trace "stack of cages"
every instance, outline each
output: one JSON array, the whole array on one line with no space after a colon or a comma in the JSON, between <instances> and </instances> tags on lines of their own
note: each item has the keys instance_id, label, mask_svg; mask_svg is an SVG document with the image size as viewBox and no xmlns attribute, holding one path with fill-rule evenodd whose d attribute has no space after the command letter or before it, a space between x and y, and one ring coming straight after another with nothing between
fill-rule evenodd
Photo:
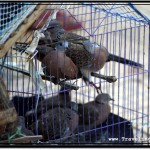
<instances>
[{"instance_id":1,"label":"stack of cages","mask_svg":"<svg viewBox=\"0 0 150 150\"><path fill-rule=\"evenodd\" d=\"M42 141L42 140L37 143L52 143L63 144L67 143L76 144L94 144L101 145L108 144L106 145L121 144L149 144L149 104L150 96L149 98L150 74L150 44L149 19L140 12L133 4L106 3L98 2L100 3L77 3L73 4L69 3L60 8L64 10L72 17L75 22L82 22L82 26L81 29L70 31L87 38L107 48L109 53L132 60L143 65L143 68L135 67L132 65L126 65L112 61L105 64L103 68L96 73L117 77L117 81L113 83L109 83L104 80L94 77L90 79L97 85L101 85L102 93L107 93L115 100L110 102L111 112L103 123L97 124L96 116L91 116L90 111L92 111L89 106L88 112L83 119L77 126L75 130L71 130L78 120L76 119L70 118L70 125L67 127L67 120L63 120L66 123L65 130L62 121L62 116L61 109L67 114L66 97L65 95L63 100L64 104L63 108L60 104L59 97L58 95L58 114L56 115L56 111L52 111L51 118L49 117L43 127L42 127L37 123L33 134L45 134L46 140ZM13 70L4 66L9 66L15 63L19 70L24 70L29 71L27 62L15 52L12 48L7 55L1 59L1 67L3 63L4 65L3 69L1 73L7 87L7 89L10 94L10 101L15 98L17 102L17 112L24 115L29 106L34 105L41 96L46 100L47 106L50 98L60 94L60 86L54 84L50 81L44 81L46 86L45 90L41 92L38 79L34 83L30 76ZM90 84L86 85L81 78L75 83L79 86L79 90L73 90L65 89L71 92L71 102L78 104L87 104L95 100L96 96L98 95L96 91ZM4 36L6 27L12 28L13 17L9 18L6 24L4 16L8 17L6 13L3 17L1 14L1 40ZM21 7L15 7L14 9L16 13L14 18L27 7L29 7L29 13L36 5L28 5L27 3L23 3ZM41 64L35 56L33 60L37 74L41 71ZM27 34L19 41L26 42L30 38L31 34ZM32 117L33 121L38 121L38 116L36 112ZM28 121L30 119L26 119L26 128L30 128ZM48 109L54 110L56 108L46 106L46 110L49 111ZM71 112L78 114L78 110L74 111L71 106ZM0 6L0 12L4 11L3 5ZM89 122L91 117L94 118L94 123ZM103 116L103 112L98 107L101 116ZM26 12L20 16L26 17ZM57 7L57 4L53 4L53 8ZM86 125L84 119L89 120ZM40 133L38 128L43 128ZM21 19L17 19L17 23L21 21ZM73 80L69 83L73 83L77 80ZM9 33L4 40L9 37ZM60 121L55 122L56 119ZM96 107L93 111L97 109Z\"/></svg>"}]
</instances>

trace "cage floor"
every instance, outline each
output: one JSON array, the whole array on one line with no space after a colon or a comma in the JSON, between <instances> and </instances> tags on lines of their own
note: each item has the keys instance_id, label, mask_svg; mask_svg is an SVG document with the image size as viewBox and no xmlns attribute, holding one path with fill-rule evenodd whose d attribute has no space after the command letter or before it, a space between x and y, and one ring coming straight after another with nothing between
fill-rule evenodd
<instances>
[{"instance_id":1,"label":"cage floor","mask_svg":"<svg viewBox=\"0 0 150 150\"><path fill-rule=\"evenodd\" d=\"M78 129L79 134L78 134L74 137L70 138L71 140L72 141L67 140L66 143L87 143L107 144L124 144L126 143L131 144L135 143L133 141L129 141L125 140L125 138L126 136L126 139L133 138L133 131L131 123L127 120L119 116L112 113L110 113L107 120L102 124L98 125L95 129L84 130L84 126L80 125Z\"/></svg>"},{"instance_id":2,"label":"cage floor","mask_svg":"<svg viewBox=\"0 0 150 150\"><path fill-rule=\"evenodd\" d=\"M132 123L128 120L123 118L118 115L111 113L110 113L106 121L92 129L90 127L85 129L85 126L83 125L79 125L73 135L70 136L64 139L59 139L51 141L43 142L40 143L46 143L55 144L53 143L60 144L60 143L63 144L67 143L74 144L98 144L126 144L124 143L133 144L134 142L134 140L128 140L134 137L133 132ZM18 98L14 98L13 101L19 116L21 115L25 116L23 115L30 109L35 107L34 103L35 97L30 98L30 101L32 98L32 103L26 99L23 100L23 97L16 97ZM22 111L21 111L24 107L24 114L22 114ZM28 122L27 118L25 124L28 124ZM27 104L31 106L27 107ZM19 107L20 111L18 109Z\"/></svg>"}]
</instances>

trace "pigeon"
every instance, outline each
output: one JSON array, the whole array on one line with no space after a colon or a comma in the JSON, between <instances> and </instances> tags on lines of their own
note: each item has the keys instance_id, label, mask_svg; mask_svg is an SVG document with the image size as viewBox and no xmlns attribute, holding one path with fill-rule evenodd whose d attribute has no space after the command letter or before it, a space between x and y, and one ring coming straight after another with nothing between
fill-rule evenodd
<instances>
[{"instance_id":1,"label":"pigeon","mask_svg":"<svg viewBox=\"0 0 150 150\"><path fill-rule=\"evenodd\" d=\"M106 93L102 93L100 94L96 97L94 101L89 102L85 104L78 104L79 123L79 125L81 125L85 126L85 130L89 130L92 129L101 124L105 121L110 113L111 109L110 104L109 106L109 101L112 100L113 100L110 96L110 95Z\"/></svg>"},{"instance_id":2,"label":"pigeon","mask_svg":"<svg viewBox=\"0 0 150 150\"><path fill-rule=\"evenodd\" d=\"M68 108L54 107L56 108L50 109L45 113L44 113L40 116L39 116L37 121L32 124L31 124L30 128L35 134L36 132L36 123L38 127L38 134L42 135L43 137L43 141L47 141L54 140L54 141L60 139L65 139L72 134L73 134L73 132L78 126L78 114L74 111Z\"/></svg>"},{"instance_id":3,"label":"pigeon","mask_svg":"<svg viewBox=\"0 0 150 150\"><path fill-rule=\"evenodd\" d=\"M119 63L121 63L131 65L137 67L143 67L143 65L135 62L131 60L123 58L124 57L117 56L108 52L108 51L104 46L97 43L89 40L87 37L81 36L75 33L65 31L61 25L57 20L52 20L49 24L49 25L47 29L44 34L45 34L46 38L41 39L39 43L39 45L44 45L49 46L55 49L58 53L61 51L63 52L65 58L66 56L70 58L71 58L72 62L77 66L79 71L76 72L77 73L78 72L78 77L82 77L86 84L88 83L94 86L96 89L98 93L101 88L96 86L91 80L91 74L92 72L96 72L103 68L106 62L115 61ZM70 69L70 75L73 70L75 68L71 68L73 69Z\"/></svg>"},{"instance_id":4,"label":"pigeon","mask_svg":"<svg viewBox=\"0 0 150 150\"><path fill-rule=\"evenodd\" d=\"M62 87L58 93L57 95L54 95L43 100L39 102L37 109L37 114L38 116L42 114L42 113L46 113L49 109L52 109L56 107L60 107L64 108L68 107L68 108L70 107L71 109L71 94L69 89L66 89ZM29 116L29 113L28 114Z\"/></svg>"}]
</instances>

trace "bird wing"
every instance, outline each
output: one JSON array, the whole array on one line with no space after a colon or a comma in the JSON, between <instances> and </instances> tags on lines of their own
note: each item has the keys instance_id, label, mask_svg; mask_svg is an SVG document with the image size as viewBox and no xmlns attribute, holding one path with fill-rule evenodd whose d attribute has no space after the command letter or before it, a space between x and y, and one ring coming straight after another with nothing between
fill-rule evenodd
<instances>
[{"instance_id":1,"label":"bird wing","mask_svg":"<svg viewBox=\"0 0 150 150\"><path fill-rule=\"evenodd\" d=\"M66 33L62 35L61 39L63 40L67 40L68 42L68 47L66 49L65 53L68 57L72 58L71 59L77 67L79 67L84 81L87 83L88 82L91 75L89 75L89 67L91 67L92 66L93 56L88 48L88 46L86 47L85 43L88 42L90 42L89 39L86 38L81 36L74 33L68 32L66 32Z\"/></svg>"},{"instance_id":2,"label":"bird wing","mask_svg":"<svg viewBox=\"0 0 150 150\"><path fill-rule=\"evenodd\" d=\"M89 62L91 62L93 58L90 52L87 51L82 44L77 44L70 42L69 41L68 49L67 47L65 52L66 56L67 56L71 58L71 59L74 63L75 65L76 63L77 67L81 68L92 64Z\"/></svg>"},{"instance_id":3,"label":"bird wing","mask_svg":"<svg viewBox=\"0 0 150 150\"><path fill-rule=\"evenodd\" d=\"M84 37L74 33L70 32L66 32L62 35L61 36L61 40L68 40L66 41L74 43L78 43L82 44L82 42L88 40L88 38Z\"/></svg>"}]
</instances>

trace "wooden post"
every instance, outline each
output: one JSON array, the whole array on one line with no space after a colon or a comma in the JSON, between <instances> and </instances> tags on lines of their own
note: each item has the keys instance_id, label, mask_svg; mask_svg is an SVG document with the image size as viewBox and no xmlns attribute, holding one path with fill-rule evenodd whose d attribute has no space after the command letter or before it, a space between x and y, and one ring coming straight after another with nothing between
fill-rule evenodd
<instances>
[{"instance_id":1,"label":"wooden post","mask_svg":"<svg viewBox=\"0 0 150 150\"><path fill-rule=\"evenodd\" d=\"M15 130L17 126L17 114L15 108L13 104L9 99L9 96L7 90L6 92L6 87L2 78L0 76L0 138L2 138L1 136L6 133L10 134L15 131Z\"/></svg>"},{"instance_id":2,"label":"wooden post","mask_svg":"<svg viewBox=\"0 0 150 150\"><path fill-rule=\"evenodd\" d=\"M37 6L31 15L27 18L26 18L25 22L22 23L16 31L14 31L4 44L0 46L0 58L4 56L11 48L20 37L25 35L27 31L32 25L41 14L48 6L47 4L40 3L42 4L38 5Z\"/></svg>"}]
</instances>

